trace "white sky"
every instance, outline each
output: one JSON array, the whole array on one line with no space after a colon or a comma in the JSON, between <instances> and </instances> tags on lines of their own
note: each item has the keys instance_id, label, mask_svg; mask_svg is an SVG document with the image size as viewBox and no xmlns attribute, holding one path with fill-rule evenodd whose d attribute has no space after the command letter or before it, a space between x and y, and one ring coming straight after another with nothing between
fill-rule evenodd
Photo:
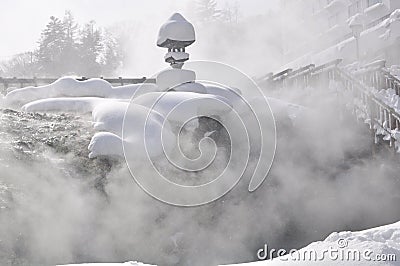
<instances>
[{"instance_id":1,"label":"white sky","mask_svg":"<svg viewBox=\"0 0 400 266\"><path fill-rule=\"evenodd\" d=\"M41 31L48 22L51 15L58 17L62 17L65 10L71 10L78 22L82 24L92 19L96 21L99 26L107 26L119 21L130 20L155 24L148 28L158 28L173 12L184 12L195 5L195 0L0 0L0 8L1 12L0 19L0 60L17 53L32 50L37 44ZM268 10L277 8L279 0L218 0L218 5L222 7L227 4L237 2L240 8L240 11L243 16L250 16L264 13Z\"/></svg>"}]
</instances>

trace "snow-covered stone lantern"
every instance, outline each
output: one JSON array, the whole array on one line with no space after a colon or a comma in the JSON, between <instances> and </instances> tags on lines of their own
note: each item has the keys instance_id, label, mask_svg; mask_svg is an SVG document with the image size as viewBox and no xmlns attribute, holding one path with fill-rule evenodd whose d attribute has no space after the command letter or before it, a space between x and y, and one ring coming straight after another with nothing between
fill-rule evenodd
<instances>
[{"instance_id":1,"label":"snow-covered stone lantern","mask_svg":"<svg viewBox=\"0 0 400 266\"><path fill-rule=\"evenodd\" d=\"M169 90L173 87L179 84L195 81L196 75L194 71L182 69L184 62L189 59L189 54L185 52L185 48L195 42L195 33L193 25L189 22L179 13L174 13L161 27L158 34L157 46L168 49L168 51L164 57L165 61L170 64L171 68L163 71L158 74L156 78L156 83L160 88L162 90Z\"/></svg>"},{"instance_id":2,"label":"snow-covered stone lantern","mask_svg":"<svg viewBox=\"0 0 400 266\"><path fill-rule=\"evenodd\" d=\"M189 59L189 54L185 52L185 48L195 42L195 33L193 25L189 22L179 13L175 13L169 18L167 22L162 25L160 29L157 42L157 46L165 48L168 48L168 51L164 58L167 63L170 63L171 67L176 68L182 68L184 62Z\"/></svg>"}]
</instances>

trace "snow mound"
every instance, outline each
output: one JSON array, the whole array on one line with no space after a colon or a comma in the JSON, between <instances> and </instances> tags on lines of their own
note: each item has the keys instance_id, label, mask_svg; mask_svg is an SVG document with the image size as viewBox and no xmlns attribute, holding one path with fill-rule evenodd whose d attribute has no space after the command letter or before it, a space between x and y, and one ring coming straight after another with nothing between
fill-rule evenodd
<instances>
[{"instance_id":1,"label":"snow mound","mask_svg":"<svg viewBox=\"0 0 400 266\"><path fill-rule=\"evenodd\" d=\"M195 117L199 114L211 116L216 115L223 116L231 111L232 107L228 99L220 96L207 94L202 94L190 92L168 92L166 93L156 92L144 94L132 100L133 103L153 109L162 115L170 121L180 123L185 122L188 116Z\"/></svg>"},{"instance_id":2,"label":"snow mound","mask_svg":"<svg viewBox=\"0 0 400 266\"><path fill-rule=\"evenodd\" d=\"M157 74L156 79L156 83L162 92L163 91L176 86L180 84L188 82L192 82L196 79L196 75L194 71L182 69L167 69Z\"/></svg>"},{"instance_id":3,"label":"snow mound","mask_svg":"<svg viewBox=\"0 0 400 266\"><path fill-rule=\"evenodd\" d=\"M8 93L5 98L11 104L22 104L36 100L45 98L64 97L81 97L90 96L105 97L107 91L111 89L111 84L104 80L100 79L92 79L85 81L78 81L71 77L63 77L48 85L33 87L31 86L19 89L14 90Z\"/></svg>"},{"instance_id":4,"label":"snow mound","mask_svg":"<svg viewBox=\"0 0 400 266\"><path fill-rule=\"evenodd\" d=\"M123 143L127 149L137 150L144 144L146 145L148 154L137 154L138 159L145 158L148 156L152 158L160 156L164 154L164 150L170 153L176 146L176 137L169 124L164 122L165 119L158 113L143 106L134 104L106 102L95 107L92 114L96 130L105 130L105 132L98 132L92 138L88 148L90 152L89 157L94 158L99 156L124 157L123 148ZM126 130L122 133L124 117Z\"/></svg>"},{"instance_id":5,"label":"snow mound","mask_svg":"<svg viewBox=\"0 0 400 266\"><path fill-rule=\"evenodd\" d=\"M96 131L107 131L122 137L122 127L124 116L129 104L128 102L112 102L108 101L99 104L95 106L92 112L92 116L93 126Z\"/></svg>"},{"instance_id":6,"label":"snow mound","mask_svg":"<svg viewBox=\"0 0 400 266\"><path fill-rule=\"evenodd\" d=\"M400 265L400 221L393 224L386 225L361 231L355 232L346 231L342 232L335 232L331 234L323 241L314 242L301 249L296 253L286 255L269 260L235 265L246 265L251 266L264 265L268 266L279 265L321 265L384 265L388 266L391 265L396 266ZM336 255L330 256L328 250L333 250ZM295 261L292 258L302 258Z\"/></svg>"},{"instance_id":7,"label":"snow mound","mask_svg":"<svg viewBox=\"0 0 400 266\"><path fill-rule=\"evenodd\" d=\"M136 149L145 142L149 154L138 154L138 157L143 156L157 157L163 154L164 150L169 153L175 149L177 129L185 123L188 117L208 116L213 117L217 116L221 119L229 119L232 109L239 113L249 123L255 119L252 115L252 106L265 107L265 99L257 99L253 102L248 103L242 97L240 90L204 82L194 82L195 72L175 69L161 72L157 80L163 87L184 81L170 91L162 92L157 84L136 84L114 87L102 79L92 79L85 81L78 81L70 77L61 78L51 84L45 86L16 89L8 93L4 98L5 106L22 105L21 110L27 112L71 112L81 114L91 113L93 126L97 132L93 137L88 148L90 152L90 158L101 156L123 157L123 143L131 148ZM269 99L272 109L277 117L288 116L293 119L297 116L302 107L290 104L274 99ZM124 120L128 130L122 134ZM161 134L165 140L161 143ZM192 123L197 124L197 120Z\"/></svg>"},{"instance_id":8,"label":"snow mound","mask_svg":"<svg viewBox=\"0 0 400 266\"><path fill-rule=\"evenodd\" d=\"M122 139L118 136L112 133L108 132L97 132L92 138L88 147L89 152L89 158L95 158L101 156L113 157L117 158L121 158L124 156L123 153Z\"/></svg>"},{"instance_id":9,"label":"snow mound","mask_svg":"<svg viewBox=\"0 0 400 266\"><path fill-rule=\"evenodd\" d=\"M77 81L76 79L69 77L63 77L50 84L36 87L31 86L10 91L5 97L4 99L7 105L12 106L20 106L33 101L49 98L66 97L94 97L107 98L126 99L130 99L135 92L140 88L146 91L159 91L158 85L149 83L139 84L135 84L113 87L106 81L102 79L94 78L84 81Z\"/></svg>"},{"instance_id":10,"label":"snow mound","mask_svg":"<svg viewBox=\"0 0 400 266\"><path fill-rule=\"evenodd\" d=\"M92 111L95 106L103 102L111 101L115 101L115 100L93 97L79 97L69 98L61 97L59 98L49 98L37 100L28 103L22 106L21 110L25 112L65 112L84 113L88 113Z\"/></svg>"}]
</instances>

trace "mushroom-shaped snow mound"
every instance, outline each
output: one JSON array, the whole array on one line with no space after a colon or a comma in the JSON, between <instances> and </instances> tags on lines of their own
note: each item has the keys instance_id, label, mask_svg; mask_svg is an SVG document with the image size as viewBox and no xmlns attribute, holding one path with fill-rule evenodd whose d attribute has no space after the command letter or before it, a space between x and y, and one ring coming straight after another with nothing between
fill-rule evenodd
<instances>
[{"instance_id":1,"label":"mushroom-shaped snow mound","mask_svg":"<svg viewBox=\"0 0 400 266\"><path fill-rule=\"evenodd\" d=\"M185 122L188 117L207 116L211 117L214 116L223 116L231 111L232 107L228 100L221 96L206 94L202 94L190 92L153 92L145 94L133 99L132 103L145 106L159 113L169 121L179 123L181 124Z\"/></svg>"}]
</instances>

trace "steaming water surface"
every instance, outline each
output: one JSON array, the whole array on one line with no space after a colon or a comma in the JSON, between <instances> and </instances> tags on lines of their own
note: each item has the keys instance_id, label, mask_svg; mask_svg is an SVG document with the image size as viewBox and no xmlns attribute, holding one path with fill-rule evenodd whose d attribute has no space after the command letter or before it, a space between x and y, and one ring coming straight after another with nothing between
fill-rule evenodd
<instances>
[{"instance_id":1,"label":"steaming water surface","mask_svg":"<svg viewBox=\"0 0 400 266\"><path fill-rule=\"evenodd\" d=\"M87 146L93 133L89 118L63 114L29 114L8 110L1 110L0 139L0 265L46 265L59 263L139 260L148 263L163 265L211 265L256 260L256 251L266 243L273 248L299 248L313 241L322 239L335 230L360 229L400 220L400 187L398 161L378 155L374 158L369 157L368 134L363 125L358 125L352 120L339 121L327 102L315 107L317 111L307 113L293 125L286 123L278 123L278 144L277 157L269 177L261 187L253 193L247 192L248 180L244 179L230 194L215 202L198 208L178 208L158 202L146 194L134 183L124 163L105 159L87 159ZM320 119L322 107L324 116Z\"/></svg>"}]
</instances>

